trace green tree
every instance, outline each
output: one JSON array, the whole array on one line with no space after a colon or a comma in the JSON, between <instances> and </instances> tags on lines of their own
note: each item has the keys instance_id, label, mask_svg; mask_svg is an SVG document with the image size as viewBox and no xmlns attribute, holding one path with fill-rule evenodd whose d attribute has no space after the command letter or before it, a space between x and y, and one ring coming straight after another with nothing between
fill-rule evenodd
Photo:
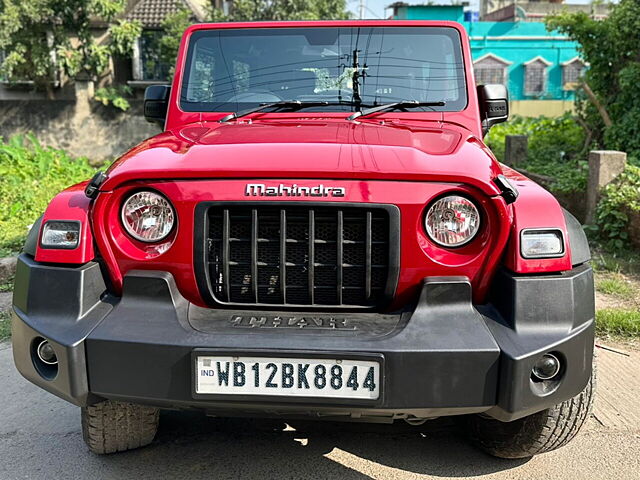
<instances>
[{"instance_id":1,"label":"green tree","mask_svg":"<svg viewBox=\"0 0 640 480\"><path fill-rule=\"evenodd\" d=\"M341 0L234 0L228 16L219 10L214 10L212 15L215 20L228 21L291 20L316 20L347 19L350 15L346 8L346 0Z\"/></svg>"},{"instance_id":2,"label":"green tree","mask_svg":"<svg viewBox=\"0 0 640 480\"><path fill-rule=\"evenodd\" d=\"M161 24L164 34L160 41L160 61L170 65L170 76L173 76L176 60L177 53L179 49L181 38L186 28L193 23L192 13L185 8L167 16Z\"/></svg>"},{"instance_id":3,"label":"green tree","mask_svg":"<svg viewBox=\"0 0 640 480\"><path fill-rule=\"evenodd\" d=\"M582 58L589 64L577 102L578 112L593 134L593 138L601 147L626 151L633 157L640 160L640 136L637 129L640 124L640 96L637 91L640 81L640 2L636 0L622 0L619 4L613 5L610 16L603 20L595 20L583 12L571 14L565 12L546 19L547 27L564 33L579 44L579 48Z\"/></svg>"},{"instance_id":4,"label":"green tree","mask_svg":"<svg viewBox=\"0 0 640 480\"><path fill-rule=\"evenodd\" d=\"M4 0L0 9L0 50L4 51L5 56L0 68L0 75L9 80L32 80L36 86L50 91L55 72L60 71L72 79L81 76L100 77L108 71L111 55L128 55L135 40L141 33L141 25L137 22L128 22L117 18L125 10L126 0ZM94 27L99 21L109 25L105 38L98 38Z\"/></svg>"}]
</instances>

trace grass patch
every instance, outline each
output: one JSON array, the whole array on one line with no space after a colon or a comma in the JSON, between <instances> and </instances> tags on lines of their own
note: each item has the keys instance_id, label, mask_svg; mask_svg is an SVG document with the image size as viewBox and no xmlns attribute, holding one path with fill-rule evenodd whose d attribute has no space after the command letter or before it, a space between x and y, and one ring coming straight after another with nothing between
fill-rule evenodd
<instances>
[{"instance_id":1,"label":"grass patch","mask_svg":"<svg viewBox=\"0 0 640 480\"><path fill-rule=\"evenodd\" d=\"M594 250L592 253L592 264L594 271L598 272L621 273L633 275L640 275L640 255L638 252L630 250L625 252L620 252L613 254L598 250Z\"/></svg>"},{"instance_id":2,"label":"grass patch","mask_svg":"<svg viewBox=\"0 0 640 480\"><path fill-rule=\"evenodd\" d=\"M599 335L607 335L629 337L636 337L640 336L640 311L636 310L610 309L604 309L596 312L596 333Z\"/></svg>"},{"instance_id":3,"label":"grass patch","mask_svg":"<svg viewBox=\"0 0 640 480\"><path fill-rule=\"evenodd\" d=\"M0 141L0 257L7 256L20 250L27 235L29 226L33 224L44 211L53 196L69 186L91 178L96 170L90 166L86 158L74 159L63 151L42 147L33 136L16 136L5 142Z\"/></svg>"},{"instance_id":4,"label":"grass patch","mask_svg":"<svg viewBox=\"0 0 640 480\"><path fill-rule=\"evenodd\" d=\"M619 297L623 299L626 299L634 295L635 290L631 284L618 274L614 274L614 275L598 279L596 283L596 289L602 293Z\"/></svg>"},{"instance_id":5,"label":"grass patch","mask_svg":"<svg viewBox=\"0 0 640 480\"><path fill-rule=\"evenodd\" d=\"M0 312L0 341L5 340L11 337L11 327L10 312Z\"/></svg>"}]
</instances>

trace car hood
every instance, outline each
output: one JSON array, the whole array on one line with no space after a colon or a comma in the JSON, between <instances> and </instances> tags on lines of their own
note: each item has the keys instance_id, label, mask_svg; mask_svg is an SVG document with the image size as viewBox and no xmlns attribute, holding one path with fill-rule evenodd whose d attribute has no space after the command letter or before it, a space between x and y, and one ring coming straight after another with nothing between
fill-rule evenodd
<instances>
[{"instance_id":1,"label":"car hood","mask_svg":"<svg viewBox=\"0 0 640 480\"><path fill-rule=\"evenodd\" d=\"M108 177L100 190L111 190L121 183L139 180L163 179L230 178L322 179L357 179L380 180L432 181L471 184L491 195L500 194L491 180L502 171L492 154L479 140L462 127L438 122L408 123L400 121L374 121L350 122L340 119L296 119L194 124L160 134L147 140L125 154L109 168Z\"/></svg>"}]
</instances>

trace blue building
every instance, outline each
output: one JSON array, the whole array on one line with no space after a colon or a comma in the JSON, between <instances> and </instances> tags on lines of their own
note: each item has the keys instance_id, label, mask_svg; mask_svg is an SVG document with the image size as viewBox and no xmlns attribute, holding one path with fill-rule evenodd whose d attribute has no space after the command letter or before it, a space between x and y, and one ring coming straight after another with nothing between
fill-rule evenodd
<instances>
[{"instance_id":1,"label":"blue building","mask_svg":"<svg viewBox=\"0 0 640 480\"><path fill-rule=\"evenodd\" d=\"M469 35L476 80L477 84L504 83L509 89L511 113L526 116L557 116L573 109L576 85L586 66L578 55L576 43L556 32L548 32L542 22L482 22L464 21L465 14L463 5L415 5L395 4L393 18L416 20L450 20L462 23Z\"/></svg>"}]
</instances>

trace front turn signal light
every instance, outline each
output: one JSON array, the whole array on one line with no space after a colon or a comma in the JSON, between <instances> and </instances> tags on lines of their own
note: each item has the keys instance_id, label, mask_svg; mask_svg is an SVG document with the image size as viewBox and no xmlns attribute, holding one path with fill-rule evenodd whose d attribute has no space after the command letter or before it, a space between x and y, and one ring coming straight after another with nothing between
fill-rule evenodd
<instances>
[{"instance_id":1,"label":"front turn signal light","mask_svg":"<svg viewBox=\"0 0 640 480\"><path fill-rule=\"evenodd\" d=\"M81 225L79 221L68 221L48 220L43 227L40 242L40 247L47 249L74 249L78 247L79 243Z\"/></svg>"},{"instance_id":2,"label":"front turn signal light","mask_svg":"<svg viewBox=\"0 0 640 480\"><path fill-rule=\"evenodd\" d=\"M562 231L558 229L526 229L521 232L521 253L522 257L527 259L560 257L564 255L564 241Z\"/></svg>"}]
</instances>

